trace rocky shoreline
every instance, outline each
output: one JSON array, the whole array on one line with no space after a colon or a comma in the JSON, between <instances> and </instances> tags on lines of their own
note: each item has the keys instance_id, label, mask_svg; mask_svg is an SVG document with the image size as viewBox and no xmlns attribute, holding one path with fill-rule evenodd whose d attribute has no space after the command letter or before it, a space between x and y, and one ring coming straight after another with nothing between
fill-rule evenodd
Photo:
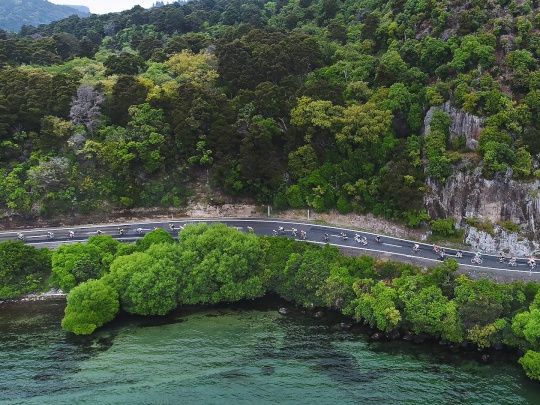
<instances>
[{"instance_id":1,"label":"rocky shoreline","mask_svg":"<svg viewBox=\"0 0 540 405\"><path fill-rule=\"evenodd\" d=\"M28 294L16 299L0 300L0 305L6 304L10 304L28 302L46 301L55 300L65 300L67 295L62 290L56 289L52 289L46 292Z\"/></svg>"}]
</instances>

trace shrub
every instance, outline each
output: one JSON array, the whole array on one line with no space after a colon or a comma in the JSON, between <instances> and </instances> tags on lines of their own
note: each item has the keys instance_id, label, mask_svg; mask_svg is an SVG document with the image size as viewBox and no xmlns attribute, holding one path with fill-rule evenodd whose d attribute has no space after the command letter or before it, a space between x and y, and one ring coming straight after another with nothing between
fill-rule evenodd
<instances>
[{"instance_id":1,"label":"shrub","mask_svg":"<svg viewBox=\"0 0 540 405\"><path fill-rule=\"evenodd\" d=\"M466 222L468 225L473 227L479 230L487 233L494 236L495 232L494 225L488 220L483 220L478 218L472 217L470 218L466 218Z\"/></svg>"},{"instance_id":2,"label":"shrub","mask_svg":"<svg viewBox=\"0 0 540 405\"><path fill-rule=\"evenodd\" d=\"M414 228L418 228L422 223L430 220L430 217L426 210L419 210L417 211L407 211L404 215L406 222L408 227Z\"/></svg>"},{"instance_id":3,"label":"shrub","mask_svg":"<svg viewBox=\"0 0 540 405\"><path fill-rule=\"evenodd\" d=\"M300 186L296 185L293 185L288 188L286 193L288 205L293 208L301 208L305 206L305 202Z\"/></svg>"},{"instance_id":4,"label":"shrub","mask_svg":"<svg viewBox=\"0 0 540 405\"><path fill-rule=\"evenodd\" d=\"M519 233L521 229L519 225L509 220L503 220L498 223L499 226L508 231L514 233Z\"/></svg>"},{"instance_id":5,"label":"shrub","mask_svg":"<svg viewBox=\"0 0 540 405\"><path fill-rule=\"evenodd\" d=\"M352 211L352 207L350 203L347 199L347 198L342 195L338 198L337 202L336 207L339 213L344 214L350 213Z\"/></svg>"},{"instance_id":6,"label":"shrub","mask_svg":"<svg viewBox=\"0 0 540 405\"><path fill-rule=\"evenodd\" d=\"M431 228L434 234L441 236L452 236L456 234L455 221L453 218L449 218L445 219L439 219L431 221Z\"/></svg>"}]
</instances>

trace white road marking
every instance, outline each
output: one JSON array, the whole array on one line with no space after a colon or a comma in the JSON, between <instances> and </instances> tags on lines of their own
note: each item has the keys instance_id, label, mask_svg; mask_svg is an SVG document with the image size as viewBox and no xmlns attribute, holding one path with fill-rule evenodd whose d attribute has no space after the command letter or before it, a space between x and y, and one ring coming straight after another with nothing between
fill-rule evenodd
<instances>
[{"instance_id":1,"label":"white road marking","mask_svg":"<svg viewBox=\"0 0 540 405\"><path fill-rule=\"evenodd\" d=\"M394 247L401 248L405 246L395 245L396 244L383 243L383 245Z\"/></svg>"}]
</instances>

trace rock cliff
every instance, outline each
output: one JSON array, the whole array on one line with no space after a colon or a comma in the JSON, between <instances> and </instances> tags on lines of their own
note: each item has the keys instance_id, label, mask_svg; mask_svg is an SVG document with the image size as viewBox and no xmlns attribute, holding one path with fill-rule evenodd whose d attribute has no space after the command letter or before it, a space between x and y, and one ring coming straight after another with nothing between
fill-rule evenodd
<instances>
[{"instance_id":1,"label":"rock cliff","mask_svg":"<svg viewBox=\"0 0 540 405\"><path fill-rule=\"evenodd\" d=\"M485 179L481 173L481 166L471 171L464 169L456 171L444 184L431 179L427 180L428 190L425 199L425 206L431 216L437 218L454 217L459 226L465 227L465 218L478 218L496 224L502 221L510 221L519 225L523 231L529 238L538 241L540 237L540 181L528 182L523 182L512 180L509 173L497 176L491 180ZM467 228L467 242L474 246L486 251L498 251L506 249L513 245L515 254L525 255L539 247L524 240L518 244L517 235L513 236L507 232L499 232L494 236L486 234L482 236Z\"/></svg>"},{"instance_id":2,"label":"rock cliff","mask_svg":"<svg viewBox=\"0 0 540 405\"><path fill-rule=\"evenodd\" d=\"M430 127L432 118L435 111L444 111L451 117L450 138L450 142L460 137L464 137L466 147L471 150L476 150L480 133L483 130L484 118L473 115L455 108L451 105L450 101L448 101L440 106L431 107L426 114L424 121L424 133L427 134L430 132Z\"/></svg>"},{"instance_id":3,"label":"rock cliff","mask_svg":"<svg viewBox=\"0 0 540 405\"><path fill-rule=\"evenodd\" d=\"M428 213L435 218L454 217L458 226L466 228L466 241L474 247L490 252L505 250L523 256L537 250L540 237L540 180L528 182L514 180L510 170L505 174L500 174L491 179L483 178L481 167L469 167L464 164L455 168L453 174L443 183L428 178L426 183L427 189L424 202ZM483 119L456 109L448 102L441 106L431 108L426 115L424 122L424 133L429 133L431 120L434 112L440 110L447 112L452 120L450 131L452 137L464 137L468 149L474 150L477 146L479 135L482 129ZM476 218L496 224L502 221L510 221L521 226L522 235L526 235L529 239L507 232L496 226L493 235L466 226L465 218Z\"/></svg>"}]
</instances>

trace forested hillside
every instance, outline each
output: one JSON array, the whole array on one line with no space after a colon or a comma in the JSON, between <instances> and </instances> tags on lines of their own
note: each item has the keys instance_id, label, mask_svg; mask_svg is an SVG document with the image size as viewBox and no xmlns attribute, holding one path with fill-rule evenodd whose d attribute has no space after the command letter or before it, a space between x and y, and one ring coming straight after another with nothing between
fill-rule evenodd
<instances>
[{"instance_id":1,"label":"forested hillside","mask_svg":"<svg viewBox=\"0 0 540 405\"><path fill-rule=\"evenodd\" d=\"M443 183L458 163L482 167L486 178L511 169L515 179L540 177L535 158L540 152L540 17L538 0L344 0L247 1L203 0L146 10L137 7L125 13L85 18L72 17L40 28L25 27L19 35L0 33L0 177L0 205L7 213L31 216L142 206L178 206L184 204L194 178L203 181L232 196L249 197L279 207L311 207L316 210L371 212L414 225L427 217L423 209L426 176ZM429 134L423 136L424 117L429 108L448 101L460 110L486 118L476 151L469 150L463 138L449 137L449 115L435 111Z\"/></svg>"},{"instance_id":2,"label":"forested hillside","mask_svg":"<svg viewBox=\"0 0 540 405\"><path fill-rule=\"evenodd\" d=\"M45 0L2 0L0 3L0 29L16 32L20 30L23 25L36 25L49 23L58 20L74 15L83 16L89 16L90 12L87 7L79 6L71 6L57 5Z\"/></svg>"}]
</instances>

